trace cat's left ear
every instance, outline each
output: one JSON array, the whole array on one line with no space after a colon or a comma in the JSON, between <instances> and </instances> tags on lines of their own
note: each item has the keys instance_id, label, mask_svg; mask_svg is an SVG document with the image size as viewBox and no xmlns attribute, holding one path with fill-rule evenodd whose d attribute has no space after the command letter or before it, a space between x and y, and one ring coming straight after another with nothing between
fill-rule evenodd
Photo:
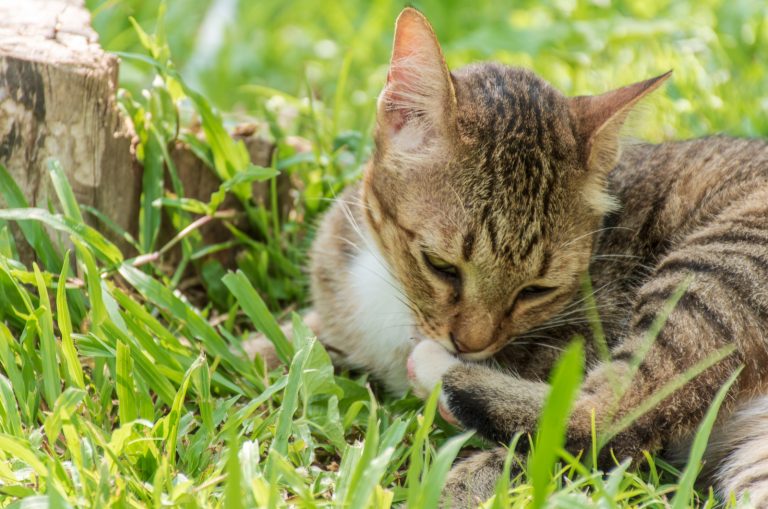
<instances>
[{"instance_id":1,"label":"cat's left ear","mask_svg":"<svg viewBox=\"0 0 768 509\"><path fill-rule=\"evenodd\" d=\"M456 99L452 81L441 49L434 32L426 17L414 8L406 7L397 18L391 61L386 85L379 98L378 109L378 131L377 142L383 144L382 148L392 148L400 152L421 151L435 141L446 139L455 123Z\"/></svg>"},{"instance_id":2,"label":"cat's left ear","mask_svg":"<svg viewBox=\"0 0 768 509\"><path fill-rule=\"evenodd\" d=\"M633 107L644 97L661 86L673 72L669 71L663 75L627 86L596 96L586 96L574 97L569 100L571 113L575 126L575 133L582 148L587 166L591 171L609 172L617 162L620 154L619 134L622 126Z\"/></svg>"}]
</instances>

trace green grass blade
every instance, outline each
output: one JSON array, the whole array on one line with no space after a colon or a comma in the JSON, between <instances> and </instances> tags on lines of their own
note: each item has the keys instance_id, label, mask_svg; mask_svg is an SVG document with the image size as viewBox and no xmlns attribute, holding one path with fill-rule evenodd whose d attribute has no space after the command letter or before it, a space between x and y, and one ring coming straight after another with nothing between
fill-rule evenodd
<instances>
[{"instance_id":1,"label":"green grass blade","mask_svg":"<svg viewBox=\"0 0 768 509\"><path fill-rule=\"evenodd\" d=\"M10 380L4 376L0 374L0 417L1 415L0 424L3 432L18 437L22 436L21 418Z\"/></svg>"},{"instance_id":2,"label":"green grass blade","mask_svg":"<svg viewBox=\"0 0 768 509\"><path fill-rule=\"evenodd\" d=\"M97 231L86 224L77 222L65 216L51 214L46 210L35 208L27 208L23 209L14 209L0 210L0 219L18 221L23 231L25 223L42 223L54 229L68 233L81 240L92 248L99 258L112 267L118 265L122 262L122 255L118 248ZM44 264L45 268L51 272L58 271L61 266L61 259L57 256L53 269Z\"/></svg>"},{"instance_id":3,"label":"green grass blade","mask_svg":"<svg viewBox=\"0 0 768 509\"><path fill-rule=\"evenodd\" d=\"M78 203L70 186L65 173L58 160L50 159L47 164L48 170L53 186L63 210L64 215L78 222L84 222Z\"/></svg>"},{"instance_id":4,"label":"green grass blade","mask_svg":"<svg viewBox=\"0 0 768 509\"><path fill-rule=\"evenodd\" d=\"M17 365L14 352L18 349L18 345L13 337L12 333L5 324L0 323L0 362L11 383L12 388L21 411L25 418L29 417L30 413L26 404L26 398L29 393L25 379L22 372Z\"/></svg>"},{"instance_id":5,"label":"green grass blade","mask_svg":"<svg viewBox=\"0 0 768 509\"><path fill-rule=\"evenodd\" d=\"M61 336L61 349L64 372L67 383L82 389L85 387L83 371L72 337L72 325L69 308L67 300L66 283L68 277L69 263L69 250L65 254L59 279L56 295L57 322Z\"/></svg>"},{"instance_id":6,"label":"green grass blade","mask_svg":"<svg viewBox=\"0 0 768 509\"><path fill-rule=\"evenodd\" d=\"M344 497L344 502L342 505L346 507L365 507L373 491L373 486L364 485L363 479L366 472L372 465L375 470L381 468L381 464L374 464L376 455L378 451L380 437L377 411L379 410L374 396L371 392L369 395L370 401L368 421L362 450L359 458L351 472L349 480ZM370 474L375 476L375 471Z\"/></svg>"},{"instance_id":7,"label":"green grass blade","mask_svg":"<svg viewBox=\"0 0 768 509\"><path fill-rule=\"evenodd\" d=\"M36 448L33 448L30 443L26 440L11 436L7 434L0 433L0 450L11 456L19 459L28 465L40 476L44 478L47 476L47 469L44 464L35 453Z\"/></svg>"},{"instance_id":8,"label":"green grass blade","mask_svg":"<svg viewBox=\"0 0 768 509\"><path fill-rule=\"evenodd\" d=\"M200 412L201 418L206 429L210 432L214 432L214 419L213 414L214 410L211 392L211 379L209 367L204 365L195 373L194 383L198 397L198 405Z\"/></svg>"},{"instance_id":9,"label":"green grass blade","mask_svg":"<svg viewBox=\"0 0 768 509\"><path fill-rule=\"evenodd\" d=\"M448 473L454 461L460 450L473 434L473 431L469 431L451 438L441 447L425 478L418 504L414 506L425 509L438 508L441 494Z\"/></svg>"},{"instance_id":10,"label":"green grass blade","mask_svg":"<svg viewBox=\"0 0 768 509\"><path fill-rule=\"evenodd\" d=\"M98 220L109 230L114 234L116 238L120 238L139 252L142 250L135 238L113 220L100 211L90 206L82 204L81 209Z\"/></svg>"},{"instance_id":11,"label":"green grass blade","mask_svg":"<svg viewBox=\"0 0 768 509\"><path fill-rule=\"evenodd\" d=\"M224 283L237 300L243 310L253 323L256 328L267 336L274 344L279 358L286 364L290 363L294 353L294 347L287 339L260 296L253 287L248 279L241 270L234 273L228 273L223 279Z\"/></svg>"},{"instance_id":12,"label":"green grass blade","mask_svg":"<svg viewBox=\"0 0 768 509\"><path fill-rule=\"evenodd\" d=\"M90 317L94 325L100 325L109 319L108 313L102 297L101 274L91 253L90 249L76 239L73 240L78 257L84 267L84 272L87 286L91 309Z\"/></svg>"},{"instance_id":13,"label":"green grass blade","mask_svg":"<svg viewBox=\"0 0 768 509\"><path fill-rule=\"evenodd\" d=\"M118 400L118 413L121 426L133 421L138 417L139 413L135 395L134 382L134 368L130 348L121 341L118 341L116 351L116 373L115 388Z\"/></svg>"},{"instance_id":14,"label":"green grass blade","mask_svg":"<svg viewBox=\"0 0 768 509\"><path fill-rule=\"evenodd\" d=\"M735 352L736 346L732 344L719 349L709 356L695 364L683 373L668 382L621 419L611 425L610 429L598 435L599 449L619 433L629 426L643 415L654 408L665 399L710 367L721 361Z\"/></svg>"},{"instance_id":15,"label":"green grass blade","mask_svg":"<svg viewBox=\"0 0 768 509\"><path fill-rule=\"evenodd\" d=\"M44 229L41 224L34 222L22 222L18 224L24 237L40 258L45 269L49 271L57 271L61 266L61 258L47 233ZM28 208L29 206L23 194L10 174L4 166L0 163L0 194L5 201L8 208L16 208L21 209Z\"/></svg>"},{"instance_id":16,"label":"green grass blade","mask_svg":"<svg viewBox=\"0 0 768 509\"><path fill-rule=\"evenodd\" d=\"M111 322L105 322L100 328L98 332L108 338L107 343L113 345L115 350L117 343L121 341L127 344L131 347L131 355L133 362L136 367L136 373L148 383L151 388L155 391L160 399L167 404L172 404L175 400L175 393L174 386L170 381L168 376L164 376L160 371L160 367L142 350L124 333ZM116 350L113 355L116 355Z\"/></svg>"},{"instance_id":17,"label":"green grass blade","mask_svg":"<svg viewBox=\"0 0 768 509\"><path fill-rule=\"evenodd\" d=\"M699 426L689 453L687 465L680 479L679 487L671 503L672 509L686 509L689 505L694 489L694 484L700 469L702 459L706 450L709 438L720 408L730 389L744 367L740 366L728 379L719 390Z\"/></svg>"},{"instance_id":18,"label":"green grass blade","mask_svg":"<svg viewBox=\"0 0 768 509\"><path fill-rule=\"evenodd\" d=\"M417 507L421 491L422 479L421 480L422 472L426 465L425 457L428 446L428 437L437 409L439 398L441 391L441 384L438 384L433 390L426 402L423 411L423 415L419 421L419 425L413 440L409 457L409 465L406 476L406 484L408 487L408 506L413 507Z\"/></svg>"},{"instance_id":19,"label":"green grass blade","mask_svg":"<svg viewBox=\"0 0 768 509\"><path fill-rule=\"evenodd\" d=\"M549 487L552 480L552 471L558 456L558 452L563 446L565 442L565 435L572 405L577 395L583 379L584 361L583 345L581 341L574 341L564 352L554 369L550 384L550 390L540 416L534 450L530 459L529 472L534 492L533 509L542 508L549 492Z\"/></svg>"},{"instance_id":20,"label":"green grass blade","mask_svg":"<svg viewBox=\"0 0 768 509\"><path fill-rule=\"evenodd\" d=\"M55 403L51 405L52 410L47 416L44 423L44 428L50 444L55 444L59 439L64 422L69 422L76 409L81 403L86 395L85 391L75 388L67 388L60 396ZM75 450L70 453L77 460L79 460L80 450Z\"/></svg>"},{"instance_id":21,"label":"green grass blade","mask_svg":"<svg viewBox=\"0 0 768 509\"><path fill-rule=\"evenodd\" d=\"M205 346L209 354L220 357L237 372L248 373L252 371L251 367L246 360L235 355L227 344L210 324L203 319L194 308L177 297L172 290L132 266L124 264L119 269L120 274L138 291L148 300L158 306L165 309L189 330L189 337L199 339Z\"/></svg>"},{"instance_id":22,"label":"green grass blade","mask_svg":"<svg viewBox=\"0 0 768 509\"><path fill-rule=\"evenodd\" d=\"M141 209L139 220L139 242L142 254L154 251L161 224L162 210L155 205L155 201L163 197L163 154L158 137L149 134L144 147L144 168L142 180Z\"/></svg>"},{"instance_id":23,"label":"green grass blade","mask_svg":"<svg viewBox=\"0 0 768 509\"><path fill-rule=\"evenodd\" d=\"M238 455L240 447L240 442L234 429L230 434L228 442L228 453L226 467L226 473L227 475L224 492L224 507L228 509L243 509L242 478L240 462Z\"/></svg>"},{"instance_id":24,"label":"green grass blade","mask_svg":"<svg viewBox=\"0 0 768 509\"><path fill-rule=\"evenodd\" d=\"M189 386L194 375L197 370L203 368L206 364L204 355L201 355L190 367L185 374L181 385L175 397L167 419L167 431L165 436L166 444L166 456L170 466L176 465L176 453L178 434L180 428L182 412L184 409L184 403Z\"/></svg>"},{"instance_id":25,"label":"green grass blade","mask_svg":"<svg viewBox=\"0 0 768 509\"><path fill-rule=\"evenodd\" d=\"M292 428L293 416L297 409L299 404L299 394L302 376L305 363L310 351L313 340L302 348L298 350L290 365L286 387L284 391L282 403L278 411L277 423L274 438L271 444L270 448L282 456L287 455L288 445L288 440L291 434Z\"/></svg>"},{"instance_id":26,"label":"green grass blade","mask_svg":"<svg viewBox=\"0 0 768 509\"><path fill-rule=\"evenodd\" d=\"M53 316L51 311L50 302L45 282L37 264L33 265L40 302L40 307L36 313L39 317L38 322L38 328L40 340L40 353L45 396L49 406L53 406L61 393L61 376L58 369L57 346L53 328Z\"/></svg>"}]
</instances>

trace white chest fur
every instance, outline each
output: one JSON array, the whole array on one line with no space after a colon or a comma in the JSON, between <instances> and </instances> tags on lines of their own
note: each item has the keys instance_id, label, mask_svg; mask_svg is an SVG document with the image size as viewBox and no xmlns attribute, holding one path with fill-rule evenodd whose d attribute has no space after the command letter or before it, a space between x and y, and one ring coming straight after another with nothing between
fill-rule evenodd
<instances>
[{"instance_id":1,"label":"white chest fur","mask_svg":"<svg viewBox=\"0 0 768 509\"><path fill-rule=\"evenodd\" d=\"M408 385L406 366L407 358L415 342L415 318L407 305L405 295L399 282L391 273L373 241L367 241L351 265L349 277L351 295L357 312L349 317L350 327L358 334L359 342L354 349L350 349L351 354L348 360L351 364L370 370L394 392L406 392Z\"/></svg>"}]
</instances>

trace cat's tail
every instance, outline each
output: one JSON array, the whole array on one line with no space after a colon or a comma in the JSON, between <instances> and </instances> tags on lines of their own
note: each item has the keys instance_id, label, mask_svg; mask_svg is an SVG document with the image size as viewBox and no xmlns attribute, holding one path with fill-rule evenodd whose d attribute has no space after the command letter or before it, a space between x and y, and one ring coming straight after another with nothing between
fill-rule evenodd
<instances>
[{"instance_id":1,"label":"cat's tail","mask_svg":"<svg viewBox=\"0 0 768 509\"><path fill-rule=\"evenodd\" d=\"M739 501L738 507L768 508L768 395L763 395L751 400L721 422L711 437L707 453L707 462L713 469L710 474L722 497L726 501L732 497Z\"/></svg>"}]
</instances>

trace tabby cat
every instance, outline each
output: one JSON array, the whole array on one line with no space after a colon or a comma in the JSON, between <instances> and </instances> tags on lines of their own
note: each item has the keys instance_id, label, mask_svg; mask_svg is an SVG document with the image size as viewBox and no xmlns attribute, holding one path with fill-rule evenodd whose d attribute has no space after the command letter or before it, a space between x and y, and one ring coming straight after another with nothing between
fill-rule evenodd
<instances>
[{"instance_id":1,"label":"tabby cat","mask_svg":"<svg viewBox=\"0 0 768 509\"><path fill-rule=\"evenodd\" d=\"M598 460L607 469L613 465L610 454L641 460L643 451L673 455L683 452L717 391L738 367L744 366L721 411L708 454L709 469L722 495L746 496L758 507L768 507L768 145L763 141L715 137L682 142L620 146L619 130L632 107L669 78L669 73L600 95L567 98L530 71L487 62L449 71L431 26L419 12L409 7L398 17L390 71L379 101L374 154L359 185L346 190L323 220L312 251L311 277L314 308L308 320L339 365L367 370L394 392L404 392L411 384L423 395L442 379L442 414L497 444L506 444L517 432L532 433L549 388L544 381L561 350L577 334L592 337L581 287L584 273L590 274L611 357L600 361L596 347L588 345L589 369L569 423L566 446L573 454L590 448L592 415L599 431L630 412L668 382L729 344L736 349L615 436ZM454 507L466 507L490 496L506 455L505 447L478 453L454 467L444 494ZM646 334L662 308L681 287L684 292L650 347ZM616 380L628 387L617 403ZM479 361L494 358L504 371Z\"/></svg>"}]
</instances>

